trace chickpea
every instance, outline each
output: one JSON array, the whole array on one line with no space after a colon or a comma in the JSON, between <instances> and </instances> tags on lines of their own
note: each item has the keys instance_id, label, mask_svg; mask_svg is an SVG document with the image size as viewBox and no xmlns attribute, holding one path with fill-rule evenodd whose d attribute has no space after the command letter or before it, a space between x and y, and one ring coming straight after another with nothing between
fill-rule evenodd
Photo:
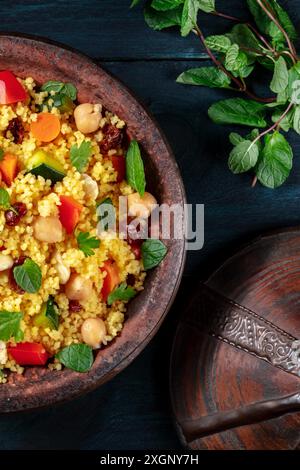
<instances>
[{"instance_id":1,"label":"chickpea","mask_svg":"<svg viewBox=\"0 0 300 470\"><path fill-rule=\"evenodd\" d=\"M58 217L54 216L49 216L47 217L37 216L33 224L33 229L35 238L40 241L51 243L61 242L63 239L63 228L61 223Z\"/></svg>"},{"instance_id":2,"label":"chickpea","mask_svg":"<svg viewBox=\"0 0 300 470\"><path fill-rule=\"evenodd\" d=\"M9 255L0 254L0 272L4 271L11 268L12 267L14 263L13 258Z\"/></svg>"},{"instance_id":3,"label":"chickpea","mask_svg":"<svg viewBox=\"0 0 300 470\"><path fill-rule=\"evenodd\" d=\"M128 201L128 212L130 216L141 218L148 218L157 203L157 202L154 196L147 192L146 191L142 197L137 193L130 194L127 199Z\"/></svg>"},{"instance_id":4,"label":"chickpea","mask_svg":"<svg viewBox=\"0 0 300 470\"><path fill-rule=\"evenodd\" d=\"M96 200L98 196L99 192L98 185L96 181L88 175L86 174L82 174L81 176L83 180L84 184L84 189L87 196L93 200Z\"/></svg>"},{"instance_id":5,"label":"chickpea","mask_svg":"<svg viewBox=\"0 0 300 470\"><path fill-rule=\"evenodd\" d=\"M65 293L69 300L73 300L84 301L88 299L92 294L93 286L92 282L89 280L74 272L71 276L65 287Z\"/></svg>"},{"instance_id":6,"label":"chickpea","mask_svg":"<svg viewBox=\"0 0 300 470\"><path fill-rule=\"evenodd\" d=\"M95 349L99 348L105 337L107 333L106 326L103 320L99 318L89 318L84 321L81 328L81 332L83 341L88 345Z\"/></svg>"},{"instance_id":7,"label":"chickpea","mask_svg":"<svg viewBox=\"0 0 300 470\"><path fill-rule=\"evenodd\" d=\"M101 106L89 103L85 103L77 106L74 111L74 117L76 125L78 130L84 134L88 134L97 131L100 125L101 115L100 111L100 107Z\"/></svg>"},{"instance_id":8,"label":"chickpea","mask_svg":"<svg viewBox=\"0 0 300 470\"><path fill-rule=\"evenodd\" d=\"M56 253L55 256L56 262L55 266L59 279L61 285L64 285L69 281L71 273L70 268L64 264L61 255L58 253Z\"/></svg>"}]
</instances>

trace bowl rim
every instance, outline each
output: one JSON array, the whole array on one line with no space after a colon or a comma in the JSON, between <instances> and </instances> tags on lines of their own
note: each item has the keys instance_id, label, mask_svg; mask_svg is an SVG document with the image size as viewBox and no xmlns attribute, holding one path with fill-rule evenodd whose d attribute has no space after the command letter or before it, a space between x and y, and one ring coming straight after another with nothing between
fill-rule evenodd
<instances>
[{"instance_id":1,"label":"bowl rim","mask_svg":"<svg viewBox=\"0 0 300 470\"><path fill-rule=\"evenodd\" d=\"M169 310L175 298L181 282L186 259L186 248L184 239L177 242L178 263L174 269L174 282L166 300L164 308L160 311L154 324L148 327L147 332L140 343L122 352L119 360L114 363L112 367L107 366L105 371L102 375L92 376L90 380L85 381L86 374L79 374L65 369L59 374L68 380L57 380L55 385L53 379L50 388L48 382L49 374L40 374L42 369L30 368L30 377L22 377L9 386L5 384L0 384L0 413L14 412L44 407L55 403L67 401L94 389L106 382L130 364L133 360L145 347L157 332ZM72 47L66 46L56 41L33 35L5 32L0 32L0 52L2 42L9 44L19 43L21 49L24 42L26 48L34 46L43 49L52 49L67 56L71 55L91 68L98 71L102 78L108 82L113 83L129 102L133 103L139 112L156 131L160 144L164 147L166 156L163 163L169 163L173 178L176 184L177 198L181 204L186 204L186 194L180 171L170 146L157 121L130 89L111 73L107 71L94 60ZM41 393L41 387L44 383L49 390L50 398L46 397L46 393ZM5 58L1 56L0 60L5 62ZM96 370L101 368L98 363ZM56 375L57 371L50 372ZM153 155L149 158L152 162ZM29 69L26 73L31 74ZM169 277L171 272L169 267ZM117 343L119 338L115 338Z\"/></svg>"}]
</instances>

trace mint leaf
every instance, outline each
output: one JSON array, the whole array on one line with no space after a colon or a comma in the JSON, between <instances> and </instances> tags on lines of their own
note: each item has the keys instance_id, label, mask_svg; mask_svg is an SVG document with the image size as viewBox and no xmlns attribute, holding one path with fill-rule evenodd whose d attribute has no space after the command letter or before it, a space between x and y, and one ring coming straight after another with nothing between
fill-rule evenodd
<instances>
[{"instance_id":1,"label":"mint leaf","mask_svg":"<svg viewBox=\"0 0 300 470\"><path fill-rule=\"evenodd\" d=\"M255 166L257 162L259 154L259 150L256 144L249 140L245 140L238 143L231 152L229 157L228 164L230 170L235 174L243 173L249 170Z\"/></svg>"},{"instance_id":2,"label":"mint leaf","mask_svg":"<svg viewBox=\"0 0 300 470\"><path fill-rule=\"evenodd\" d=\"M176 81L179 83L185 84L202 86L206 86L210 88L229 88L231 80L224 72L216 67L206 67L196 68L190 69L186 71L179 75Z\"/></svg>"},{"instance_id":3,"label":"mint leaf","mask_svg":"<svg viewBox=\"0 0 300 470\"><path fill-rule=\"evenodd\" d=\"M232 44L228 49L226 53L225 60L225 65L226 69L231 70L232 70L236 67L236 63L239 53L239 46L236 44Z\"/></svg>"},{"instance_id":4,"label":"mint leaf","mask_svg":"<svg viewBox=\"0 0 300 470\"><path fill-rule=\"evenodd\" d=\"M246 54L250 57L256 57L257 53L252 51L256 50L260 51L260 43L254 34L247 25L243 24L236 24L232 29L230 33L226 36L232 43L236 43L240 48L247 49Z\"/></svg>"},{"instance_id":5,"label":"mint leaf","mask_svg":"<svg viewBox=\"0 0 300 470\"><path fill-rule=\"evenodd\" d=\"M20 323L23 317L22 313L18 312L0 311L0 340L7 341L14 337L17 342L23 339L23 333L20 326Z\"/></svg>"},{"instance_id":6,"label":"mint leaf","mask_svg":"<svg viewBox=\"0 0 300 470\"><path fill-rule=\"evenodd\" d=\"M288 85L287 90L286 90L281 94L282 95L277 97L277 101L280 102L279 101L283 102L288 100L294 103L299 104L300 94L300 62L298 62L290 68L288 72ZM283 97L283 93L285 94Z\"/></svg>"},{"instance_id":7,"label":"mint leaf","mask_svg":"<svg viewBox=\"0 0 300 470\"><path fill-rule=\"evenodd\" d=\"M161 261L163 260L167 253L167 249L163 242L159 240L155 239L149 239L144 241L141 247L142 255L142 259L145 271L153 268L160 264Z\"/></svg>"},{"instance_id":8,"label":"mint leaf","mask_svg":"<svg viewBox=\"0 0 300 470\"><path fill-rule=\"evenodd\" d=\"M295 107L293 118L293 128L299 135L300 133L300 107L299 105Z\"/></svg>"},{"instance_id":9,"label":"mint leaf","mask_svg":"<svg viewBox=\"0 0 300 470\"><path fill-rule=\"evenodd\" d=\"M81 373L88 372L91 368L94 360L93 355L92 348L88 345L78 343L80 344L72 344L64 348L58 353L56 354L56 358L66 367L73 370Z\"/></svg>"},{"instance_id":10,"label":"mint leaf","mask_svg":"<svg viewBox=\"0 0 300 470\"><path fill-rule=\"evenodd\" d=\"M201 10L207 13L211 13L215 11L215 0L198 0L198 2L200 10Z\"/></svg>"},{"instance_id":11,"label":"mint leaf","mask_svg":"<svg viewBox=\"0 0 300 470\"><path fill-rule=\"evenodd\" d=\"M4 209L9 209L10 205L10 198L9 194L6 189L1 187L0 190L0 207Z\"/></svg>"},{"instance_id":12,"label":"mint leaf","mask_svg":"<svg viewBox=\"0 0 300 470\"><path fill-rule=\"evenodd\" d=\"M46 303L45 317L48 319L50 324L53 329L58 330L59 324L59 314L58 307L54 300L54 299L51 295Z\"/></svg>"},{"instance_id":13,"label":"mint leaf","mask_svg":"<svg viewBox=\"0 0 300 470\"><path fill-rule=\"evenodd\" d=\"M65 83L58 81L48 81L42 85L41 90L49 93L54 92L56 95L56 93L60 93L67 96L73 101L75 101L77 97L77 90L75 86L71 83Z\"/></svg>"},{"instance_id":14,"label":"mint leaf","mask_svg":"<svg viewBox=\"0 0 300 470\"><path fill-rule=\"evenodd\" d=\"M284 183L288 176L292 167L293 153L290 146L282 134L276 131L271 135L267 135L265 139L265 145L263 150L261 153L257 169L257 179L265 186L272 189L278 187Z\"/></svg>"},{"instance_id":15,"label":"mint leaf","mask_svg":"<svg viewBox=\"0 0 300 470\"><path fill-rule=\"evenodd\" d=\"M4 150L2 149L0 149L0 161L3 160L4 154Z\"/></svg>"},{"instance_id":16,"label":"mint leaf","mask_svg":"<svg viewBox=\"0 0 300 470\"><path fill-rule=\"evenodd\" d=\"M57 93L61 92L64 86L64 83L59 81L50 81L52 80L48 81L41 86L41 90L44 91L49 92L47 93L53 92Z\"/></svg>"},{"instance_id":17,"label":"mint leaf","mask_svg":"<svg viewBox=\"0 0 300 470\"><path fill-rule=\"evenodd\" d=\"M145 191L146 184L145 177L144 166L139 147L137 141L133 140L130 143L126 156L126 175L127 183L134 189L142 196L144 195Z\"/></svg>"},{"instance_id":18,"label":"mint leaf","mask_svg":"<svg viewBox=\"0 0 300 470\"><path fill-rule=\"evenodd\" d=\"M177 7L185 1L183 0L152 0L151 7L159 11L164 11L171 10Z\"/></svg>"},{"instance_id":19,"label":"mint leaf","mask_svg":"<svg viewBox=\"0 0 300 470\"><path fill-rule=\"evenodd\" d=\"M83 141L79 147L75 144L71 147L70 152L70 157L72 165L81 173L85 169L92 154L92 149L91 142L89 141Z\"/></svg>"},{"instance_id":20,"label":"mint leaf","mask_svg":"<svg viewBox=\"0 0 300 470\"><path fill-rule=\"evenodd\" d=\"M132 0L130 7L130 8L134 8L133 7L140 3L140 0Z\"/></svg>"},{"instance_id":21,"label":"mint leaf","mask_svg":"<svg viewBox=\"0 0 300 470\"><path fill-rule=\"evenodd\" d=\"M86 257L92 256L95 254L94 249L99 248L100 244L100 240L92 236L91 237L89 232L81 232L77 235L76 240L77 238L78 248L84 253Z\"/></svg>"},{"instance_id":22,"label":"mint leaf","mask_svg":"<svg viewBox=\"0 0 300 470\"><path fill-rule=\"evenodd\" d=\"M42 275L40 267L31 259L27 258L23 264L24 265L16 266L13 271L14 278L19 287L21 287L25 291L31 293L35 293L41 288Z\"/></svg>"},{"instance_id":23,"label":"mint leaf","mask_svg":"<svg viewBox=\"0 0 300 470\"><path fill-rule=\"evenodd\" d=\"M270 85L270 89L275 93L281 93L287 88L289 80L289 76L286 62L282 56L281 55L275 63L273 77Z\"/></svg>"},{"instance_id":24,"label":"mint leaf","mask_svg":"<svg viewBox=\"0 0 300 470\"><path fill-rule=\"evenodd\" d=\"M291 109L286 116L282 119L281 118L282 115L284 111L282 108L275 110L275 111L272 115L272 120L274 123L280 120L279 127L286 132L288 132L293 126L294 112L294 108Z\"/></svg>"},{"instance_id":25,"label":"mint leaf","mask_svg":"<svg viewBox=\"0 0 300 470\"><path fill-rule=\"evenodd\" d=\"M205 42L209 49L213 51L224 53L226 53L232 44L230 38L224 35L212 35L205 38Z\"/></svg>"},{"instance_id":26,"label":"mint leaf","mask_svg":"<svg viewBox=\"0 0 300 470\"><path fill-rule=\"evenodd\" d=\"M136 291L125 283L122 283L121 285L116 288L109 294L108 299L107 301L108 305L112 305L114 302L118 300L123 301L128 301L136 295Z\"/></svg>"},{"instance_id":27,"label":"mint leaf","mask_svg":"<svg viewBox=\"0 0 300 470\"><path fill-rule=\"evenodd\" d=\"M247 100L240 98L233 98L231 99L223 100L214 104L209 108L208 113L209 117L216 123L221 124L237 124L258 127L265 127L267 124L264 118L266 111L266 107L262 104L251 100Z\"/></svg>"},{"instance_id":28,"label":"mint leaf","mask_svg":"<svg viewBox=\"0 0 300 470\"><path fill-rule=\"evenodd\" d=\"M73 101L75 101L77 97L77 90L75 86L71 83L65 83L63 89L62 88L62 93L66 95Z\"/></svg>"},{"instance_id":29,"label":"mint leaf","mask_svg":"<svg viewBox=\"0 0 300 470\"><path fill-rule=\"evenodd\" d=\"M197 22L197 17L200 6L200 2L197 1L199 0L185 0L182 13L181 24L181 35L184 37L188 35L195 26Z\"/></svg>"},{"instance_id":30,"label":"mint leaf","mask_svg":"<svg viewBox=\"0 0 300 470\"><path fill-rule=\"evenodd\" d=\"M182 5L174 9L166 11L158 11L146 5L144 12L144 17L146 22L149 27L155 30L161 30L169 27L176 26L181 26L182 9Z\"/></svg>"},{"instance_id":31,"label":"mint leaf","mask_svg":"<svg viewBox=\"0 0 300 470\"><path fill-rule=\"evenodd\" d=\"M237 133L233 132L229 134L229 140L231 143L231 144L235 146L244 141L245 139Z\"/></svg>"}]
</instances>

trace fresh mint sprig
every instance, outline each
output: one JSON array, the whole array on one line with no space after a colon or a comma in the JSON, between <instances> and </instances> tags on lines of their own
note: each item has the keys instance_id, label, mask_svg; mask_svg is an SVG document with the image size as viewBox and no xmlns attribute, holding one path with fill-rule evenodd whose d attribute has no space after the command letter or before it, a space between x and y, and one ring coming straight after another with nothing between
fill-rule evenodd
<instances>
[{"instance_id":1,"label":"fresh mint sprig","mask_svg":"<svg viewBox=\"0 0 300 470\"><path fill-rule=\"evenodd\" d=\"M181 84L233 90L247 95L248 99L238 98L225 99L210 106L208 114L216 124L239 125L255 128L244 136L231 135L230 140L233 145L228 162L229 169L236 174L250 171L254 175L252 186L258 181L267 188L275 188L283 184L289 176L293 161L293 152L283 133L293 130L300 135L300 85L300 62L294 42L297 38L297 32L287 12L277 0L246 0L254 22L248 22L231 15L218 11L215 0L153 0L145 4L144 17L147 24L154 30L160 30L174 26L178 26L182 37L192 33L197 35L212 62L212 66L195 68L183 71L176 80ZM198 20L204 19L205 12L233 22L231 29L225 34L216 34L205 37ZM253 73L260 66L272 71L272 78L268 85L271 93L270 97L261 97L254 93L249 85ZM141 1L133 0L131 7L137 5Z\"/></svg>"}]
</instances>

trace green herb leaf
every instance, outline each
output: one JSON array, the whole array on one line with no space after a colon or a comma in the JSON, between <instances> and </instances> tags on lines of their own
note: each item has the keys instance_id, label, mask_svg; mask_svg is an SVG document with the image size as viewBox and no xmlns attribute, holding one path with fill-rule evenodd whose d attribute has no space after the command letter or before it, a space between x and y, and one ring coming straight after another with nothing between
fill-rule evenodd
<instances>
[{"instance_id":1,"label":"green herb leaf","mask_svg":"<svg viewBox=\"0 0 300 470\"><path fill-rule=\"evenodd\" d=\"M231 144L235 146L244 141L245 139L237 133L233 132L229 134L229 140L231 143Z\"/></svg>"},{"instance_id":2,"label":"green herb leaf","mask_svg":"<svg viewBox=\"0 0 300 470\"><path fill-rule=\"evenodd\" d=\"M56 358L66 367L80 373L88 372L91 368L94 360L93 355L92 348L88 345L78 343L80 344L72 344L64 348L58 353L56 354Z\"/></svg>"},{"instance_id":3,"label":"green herb leaf","mask_svg":"<svg viewBox=\"0 0 300 470\"><path fill-rule=\"evenodd\" d=\"M95 254L94 249L99 248L100 244L100 240L95 237L91 236L89 232L81 232L77 235L76 240L77 238L78 248L84 253L86 257L92 256Z\"/></svg>"},{"instance_id":4,"label":"green herb leaf","mask_svg":"<svg viewBox=\"0 0 300 470\"><path fill-rule=\"evenodd\" d=\"M292 108L288 113L282 120L281 117L284 112L284 110L280 108L281 109L276 109L274 113L272 115L272 120L274 123L279 121L279 119L281 119L279 124L278 125L280 128L286 132L288 132L293 126L294 113L294 109Z\"/></svg>"},{"instance_id":5,"label":"green herb leaf","mask_svg":"<svg viewBox=\"0 0 300 470\"><path fill-rule=\"evenodd\" d=\"M45 314L45 315L53 329L58 330L59 324L59 312L58 307L54 300L54 299L51 295L46 303L45 309L46 307Z\"/></svg>"},{"instance_id":6,"label":"green herb leaf","mask_svg":"<svg viewBox=\"0 0 300 470\"><path fill-rule=\"evenodd\" d=\"M62 92L66 95L73 101L75 101L77 97L77 90L75 86L71 83L65 83Z\"/></svg>"},{"instance_id":7,"label":"green herb leaf","mask_svg":"<svg viewBox=\"0 0 300 470\"><path fill-rule=\"evenodd\" d=\"M160 264L161 261L163 260L167 253L167 249L163 242L159 240L155 239L149 239L144 241L141 247L142 255L142 259L145 271L153 268Z\"/></svg>"},{"instance_id":8,"label":"green herb leaf","mask_svg":"<svg viewBox=\"0 0 300 470\"><path fill-rule=\"evenodd\" d=\"M98 223L101 225L97 228L102 232L102 231L106 231L110 228L111 228L115 227L116 219L116 213L112 200L108 197L103 200L99 203L97 203L97 209Z\"/></svg>"},{"instance_id":9,"label":"green herb leaf","mask_svg":"<svg viewBox=\"0 0 300 470\"><path fill-rule=\"evenodd\" d=\"M53 92L57 93L61 92L64 86L64 83L59 81L48 81L42 85L41 90L44 91L49 92L47 93Z\"/></svg>"},{"instance_id":10,"label":"green herb leaf","mask_svg":"<svg viewBox=\"0 0 300 470\"><path fill-rule=\"evenodd\" d=\"M257 179L265 186L272 189L278 187L284 183L288 176L292 167L293 153L291 147L282 134L276 131L271 135L267 135L265 139L265 145L263 150L261 153L257 169Z\"/></svg>"},{"instance_id":11,"label":"green herb leaf","mask_svg":"<svg viewBox=\"0 0 300 470\"><path fill-rule=\"evenodd\" d=\"M41 287L42 275L40 267L31 259L27 258L23 264L24 265L16 266L13 271L14 278L19 287L20 287L25 291L30 293L34 293L38 291Z\"/></svg>"},{"instance_id":12,"label":"green herb leaf","mask_svg":"<svg viewBox=\"0 0 300 470\"><path fill-rule=\"evenodd\" d=\"M197 17L200 6L200 2L197 1L199 0L185 0L182 13L181 24L181 35L184 37L188 35L195 26L197 22Z\"/></svg>"},{"instance_id":13,"label":"green herb leaf","mask_svg":"<svg viewBox=\"0 0 300 470\"><path fill-rule=\"evenodd\" d=\"M226 53L231 46L232 44L230 38L224 35L212 35L205 38L206 45L213 51L224 53Z\"/></svg>"},{"instance_id":14,"label":"green herb leaf","mask_svg":"<svg viewBox=\"0 0 300 470\"><path fill-rule=\"evenodd\" d=\"M183 0L152 0L151 7L159 11L164 11L171 10L177 7L185 1Z\"/></svg>"},{"instance_id":15,"label":"green herb leaf","mask_svg":"<svg viewBox=\"0 0 300 470\"><path fill-rule=\"evenodd\" d=\"M264 118L266 111L266 107L262 104L251 100L247 100L240 98L235 98L231 99L223 100L212 105L208 111L209 117L215 122L219 124L237 124L258 127L265 127L267 124Z\"/></svg>"},{"instance_id":16,"label":"green herb leaf","mask_svg":"<svg viewBox=\"0 0 300 470\"><path fill-rule=\"evenodd\" d=\"M293 128L299 135L300 133L300 107L299 105L295 107L293 115Z\"/></svg>"},{"instance_id":17,"label":"green herb leaf","mask_svg":"<svg viewBox=\"0 0 300 470\"><path fill-rule=\"evenodd\" d=\"M49 93L54 92L56 95L56 93L60 93L65 95L69 97L72 101L75 101L77 97L77 90L75 86L71 83L65 83L58 81L48 81L42 85L41 90Z\"/></svg>"},{"instance_id":18,"label":"green herb leaf","mask_svg":"<svg viewBox=\"0 0 300 470\"><path fill-rule=\"evenodd\" d=\"M4 154L4 150L2 149L0 149L0 161L3 160Z\"/></svg>"},{"instance_id":19,"label":"green herb leaf","mask_svg":"<svg viewBox=\"0 0 300 470\"><path fill-rule=\"evenodd\" d=\"M236 44L232 44L228 49L226 53L225 60L225 65L226 69L231 70L235 69L236 65L236 63L239 53L239 46Z\"/></svg>"},{"instance_id":20,"label":"green herb leaf","mask_svg":"<svg viewBox=\"0 0 300 470\"><path fill-rule=\"evenodd\" d=\"M211 13L215 11L215 0L198 0L198 2L200 10L201 10L207 13Z\"/></svg>"},{"instance_id":21,"label":"green herb leaf","mask_svg":"<svg viewBox=\"0 0 300 470\"><path fill-rule=\"evenodd\" d=\"M18 312L0 311L0 340L7 341L14 337L17 342L23 340L23 333L20 326L20 323L23 317L22 313Z\"/></svg>"},{"instance_id":22,"label":"green herb leaf","mask_svg":"<svg viewBox=\"0 0 300 470\"><path fill-rule=\"evenodd\" d=\"M275 93L279 93L284 91L287 87L289 82L289 76L286 62L282 56L281 55L275 63L274 72L272 80L270 85L270 89Z\"/></svg>"},{"instance_id":23,"label":"green herb leaf","mask_svg":"<svg viewBox=\"0 0 300 470\"><path fill-rule=\"evenodd\" d=\"M206 86L210 88L229 88L231 80L224 72L216 67L205 67L189 69L178 76L177 81L179 83L202 86Z\"/></svg>"},{"instance_id":24,"label":"green herb leaf","mask_svg":"<svg viewBox=\"0 0 300 470\"><path fill-rule=\"evenodd\" d=\"M277 97L277 101L285 102L288 100L296 104L299 104L300 96L300 62L298 62L289 69L288 74L289 78L288 79L288 85L287 90L283 91L284 95L279 96Z\"/></svg>"},{"instance_id":25,"label":"green herb leaf","mask_svg":"<svg viewBox=\"0 0 300 470\"><path fill-rule=\"evenodd\" d=\"M133 140L130 143L126 156L126 175L127 183L134 189L142 196L144 195L145 191L146 184L145 177L144 166L139 147L137 141Z\"/></svg>"},{"instance_id":26,"label":"green herb leaf","mask_svg":"<svg viewBox=\"0 0 300 470\"><path fill-rule=\"evenodd\" d=\"M247 0L248 6L254 18L256 23L261 31L265 34L269 35L273 39L273 43L275 46L280 45L285 42L285 37L277 26L270 19L258 4L256 0ZM297 36L295 28L289 16L284 9L280 6L276 0L268 0L271 8L275 14L276 18L280 24L286 31L292 40L296 39Z\"/></svg>"},{"instance_id":27,"label":"green herb leaf","mask_svg":"<svg viewBox=\"0 0 300 470\"><path fill-rule=\"evenodd\" d=\"M83 141L79 147L75 144L71 147L70 152L70 157L72 165L81 173L86 167L90 158L92 155L92 146L90 141Z\"/></svg>"},{"instance_id":28,"label":"green herb leaf","mask_svg":"<svg viewBox=\"0 0 300 470\"><path fill-rule=\"evenodd\" d=\"M145 20L149 27L155 30L161 30L169 27L176 26L181 26L182 9L182 5L174 9L163 12L164 11L158 11L146 5L144 12L144 16Z\"/></svg>"},{"instance_id":29,"label":"green herb leaf","mask_svg":"<svg viewBox=\"0 0 300 470\"><path fill-rule=\"evenodd\" d=\"M128 301L136 295L136 291L130 286L126 286L128 285L126 283L122 283L121 285L116 288L109 294L108 299L107 301L108 305L112 305L114 302L118 300L123 301Z\"/></svg>"},{"instance_id":30,"label":"green herb leaf","mask_svg":"<svg viewBox=\"0 0 300 470\"><path fill-rule=\"evenodd\" d=\"M257 53L252 51L256 50L260 51L260 43L254 34L247 25L243 24L236 24L232 29L230 33L226 36L232 43L236 43L240 48L246 48L248 52L246 52L249 57L256 57Z\"/></svg>"},{"instance_id":31,"label":"green herb leaf","mask_svg":"<svg viewBox=\"0 0 300 470\"><path fill-rule=\"evenodd\" d=\"M9 194L6 189L1 187L0 190L0 207L4 209L9 209L10 205L10 198Z\"/></svg>"},{"instance_id":32,"label":"green herb leaf","mask_svg":"<svg viewBox=\"0 0 300 470\"><path fill-rule=\"evenodd\" d=\"M258 146L249 140L244 140L236 145L231 152L229 157L228 164L230 170L235 174L243 173L249 170L255 166L257 162L259 154Z\"/></svg>"}]
</instances>

